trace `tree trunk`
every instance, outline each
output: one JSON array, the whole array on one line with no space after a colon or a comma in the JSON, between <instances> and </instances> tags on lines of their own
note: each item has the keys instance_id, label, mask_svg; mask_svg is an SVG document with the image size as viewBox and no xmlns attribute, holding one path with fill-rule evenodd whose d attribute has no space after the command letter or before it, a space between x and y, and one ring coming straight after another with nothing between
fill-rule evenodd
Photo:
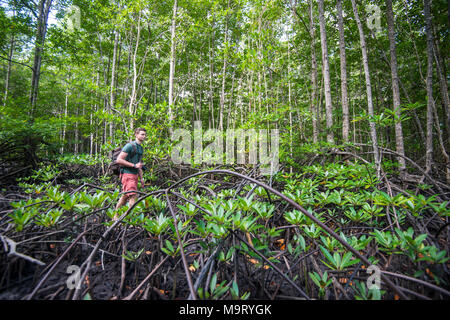
<instances>
[{"instance_id":1,"label":"tree trunk","mask_svg":"<svg viewBox=\"0 0 450 320\"><path fill-rule=\"evenodd\" d=\"M173 109L173 95L174 77L175 73L176 45L175 37L176 33L176 23L177 11L178 7L177 4L177 0L174 0L173 11L172 23L171 28L171 47L170 62L169 85L169 93L168 102L169 106L168 110L169 116L169 129L172 134L172 122L174 117L172 107Z\"/></svg>"},{"instance_id":2,"label":"tree trunk","mask_svg":"<svg viewBox=\"0 0 450 320\"><path fill-rule=\"evenodd\" d=\"M291 94L291 89L290 72L291 74L290 67L290 43L289 34L288 37L288 44L287 42L288 48L288 66L287 70L288 88L288 95L289 115L289 152L291 160L293 159L293 127L292 110L291 101L292 103ZM290 173L292 173L293 169L291 165L289 168Z\"/></svg>"},{"instance_id":3,"label":"tree trunk","mask_svg":"<svg viewBox=\"0 0 450 320\"><path fill-rule=\"evenodd\" d=\"M209 120L209 128L215 128L214 112L213 93L213 83L214 61L214 55L213 57L214 51L214 30L210 31L209 39L208 53L209 57L209 113L210 111ZM214 27L214 19L213 21L212 30Z\"/></svg>"},{"instance_id":4,"label":"tree trunk","mask_svg":"<svg viewBox=\"0 0 450 320\"><path fill-rule=\"evenodd\" d=\"M339 42L340 54L341 88L342 112L343 112L342 133L342 137L344 143L349 141L349 111L348 90L347 81L346 58L344 28L342 8L342 0L337 0L338 25L339 31Z\"/></svg>"},{"instance_id":5,"label":"tree trunk","mask_svg":"<svg viewBox=\"0 0 450 320\"><path fill-rule=\"evenodd\" d=\"M116 69L117 55L118 45L119 33L118 29L115 29L114 43L113 56L111 76L110 96L109 107L109 113L111 114L113 113L112 108L114 108L115 102L115 77ZM114 123L111 121L109 125L111 141L113 140L113 131Z\"/></svg>"},{"instance_id":6,"label":"tree trunk","mask_svg":"<svg viewBox=\"0 0 450 320\"><path fill-rule=\"evenodd\" d=\"M445 148L444 142L442 136L439 120L439 119L435 104L433 104L434 121L438 138L439 145L441 149L442 154L445 160L446 172L446 180L449 185L450 183L450 158Z\"/></svg>"},{"instance_id":7,"label":"tree trunk","mask_svg":"<svg viewBox=\"0 0 450 320\"><path fill-rule=\"evenodd\" d=\"M400 155L398 158L400 174L402 177L404 174L406 169L406 165L404 157L404 150L403 133L401 120L400 98L399 79L398 74L396 53L395 34L395 27L394 16L392 6L392 0L386 0L387 17L388 27L388 34L390 46L390 62L392 82L393 100L393 106L396 118L395 125L396 149L397 153Z\"/></svg>"},{"instance_id":8,"label":"tree trunk","mask_svg":"<svg viewBox=\"0 0 450 320\"><path fill-rule=\"evenodd\" d=\"M426 80L427 102L427 111L426 134L426 165L425 171L428 175L431 173L433 161L433 102L434 104L433 95L432 80L433 74L433 40L431 20L431 7L430 0L424 0L424 12L426 23L427 54L427 73Z\"/></svg>"},{"instance_id":9,"label":"tree trunk","mask_svg":"<svg viewBox=\"0 0 450 320\"><path fill-rule=\"evenodd\" d=\"M65 94L65 98L64 117L64 122L62 135L62 139L61 154L64 154L64 149L67 126L66 125L68 113L68 100L70 92L69 91L69 83L68 81ZM70 77L69 80L70 82ZM70 71L69 72L70 74Z\"/></svg>"},{"instance_id":10,"label":"tree trunk","mask_svg":"<svg viewBox=\"0 0 450 320\"><path fill-rule=\"evenodd\" d=\"M315 46L315 28L314 19L313 2L314 1L310 0L309 5L310 26L311 46L311 80L312 84L311 101L312 124L313 126L313 143L317 143L319 134L318 131L318 112L317 89L317 81L318 77L317 66L317 62Z\"/></svg>"},{"instance_id":11,"label":"tree trunk","mask_svg":"<svg viewBox=\"0 0 450 320\"><path fill-rule=\"evenodd\" d=\"M232 115L233 103L234 97L235 79L235 74L236 70L234 69L233 68L232 81L232 85L230 93L231 93L231 96L228 102L228 106L227 123L227 129L231 127L231 125L233 122Z\"/></svg>"},{"instance_id":12,"label":"tree trunk","mask_svg":"<svg viewBox=\"0 0 450 320\"><path fill-rule=\"evenodd\" d=\"M10 49L8 55L8 61L6 77L5 81L5 85L4 102L3 101L4 106L6 106L7 98L9 91L9 84L11 73L12 63L12 59L14 51L15 40L15 36L13 33L11 36L10 47Z\"/></svg>"},{"instance_id":13,"label":"tree trunk","mask_svg":"<svg viewBox=\"0 0 450 320\"><path fill-rule=\"evenodd\" d=\"M79 153L79 144L78 146L79 140L78 142L79 136L79 124L77 119L75 122L74 135L74 153L75 155ZM78 120L79 113L79 108L77 105L76 109L76 113L75 115Z\"/></svg>"},{"instance_id":14,"label":"tree trunk","mask_svg":"<svg viewBox=\"0 0 450 320\"><path fill-rule=\"evenodd\" d=\"M333 122L332 112L333 110L331 94L330 73L328 55L328 51L326 35L326 27L324 13L324 0L318 0L319 8L319 19L321 42L322 53L323 71L324 81L325 101L326 117L327 139L327 143L334 143L334 135L332 130Z\"/></svg>"},{"instance_id":15,"label":"tree trunk","mask_svg":"<svg viewBox=\"0 0 450 320\"><path fill-rule=\"evenodd\" d=\"M90 121L90 125L92 129L94 127L93 118L93 113L97 112L98 107L97 102L98 104L98 98L96 92L94 98L95 98L95 102L93 107L93 111L91 114ZM94 131L92 131L91 130L90 137L90 154L91 156L94 152ZM100 70L99 68L96 77L96 87L97 89L99 85L100 75ZM96 133L98 131L96 130L95 130ZM95 153L96 155L96 150Z\"/></svg>"},{"instance_id":16,"label":"tree trunk","mask_svg":"<svg viewBox=\"0 0 450 320\"><path fill-rule=\"evenodd\" d=\"M47 29L47 24L49 12L52 4L52 0L40 0L38 7L38 11L37 26L35 43L34 52L34 58L30 94L30 116L33 120L38 94L38 90L40 77L40 73L42 60L42 56Z\"/></svg>"},{"instance_id":17,"label":"tree trunk","mask_svg":"<svg viewBox=\"0 0 450 320\"><path fill-rule=\"evenodd\" d=\"M219 129L223 131L223 115L224 113L225 95L226 71L227 63L227 52L225 51L229 50L225 47L224 50L223 64L222 75L222 85L220 101L219 125ZM229 0L228 0L227 11L225 29L225 38L224 42L227 47L228 37L228 14L229 4L230 6Z\"/></svg>"},{"instance_id":18,"label":"tree trunk","mask_svg":"<svg viewBox=\"0 0 450 320\"><path fill-rule=\"evenodd\" d=\"M130 122L130 129L132 135L134 128L134 116L136 109L137 84L138 78L138 74L136 62L140 39L141 23L141 11L139 11L137 25L137 33L135 45L135 48L132 59L133 69L133 74L132 89L131 93L129 106ZM169 109L172 104L171 99L169 103ZM172 73L172 60L171 62L171 75ZM169 99L171 98L169 95ZM173 82L173 77L172 80Z\"/></svg>"},{"instance_id":19,"label":"tree trunk","mask_svg":"<svg viewBox=\"0 0 450 320\"><path fill-rule=\"evenodd\" d=\"M434 55L436 63L436 69L439 81L441 97L442 102L444 111L444 124L446 128L447 139L450 139L450 103L449 98L447 81L445 76L446 74L445 67L445 63L440 52L438 44L438 40L436 36L434 36ZM436 35L436 32L433 34Z\"/></svg>"},{"instance_id":20,"label":"tree trunk","mask_svg":"<svg viewBox=\"0 0 450 320\"><path fill-rule=\"evenodd\" d=\"M369 117L373 118L374 114L371 83L369 66L367 50L364 33L361 22L359 16L355 0L351 0L356 22L358 27L360 39L362 54L364 71L365 75L366 89L368 108ZM369 120L370 132L373 147L374 157L377 173L377 177L379 177L381 168L380 161L380 157L378 147L377 134L375 124L372 120Z\"/></svg>"}]
</instances>

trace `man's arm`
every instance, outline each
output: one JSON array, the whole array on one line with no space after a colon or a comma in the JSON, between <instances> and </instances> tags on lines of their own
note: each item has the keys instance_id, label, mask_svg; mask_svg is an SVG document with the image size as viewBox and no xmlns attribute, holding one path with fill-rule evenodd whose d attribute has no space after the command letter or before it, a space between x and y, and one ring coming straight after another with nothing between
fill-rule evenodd
<instances>
[{"instance_id":1,"label":"man's arm","mask_svg":"<svg viewBox=\"0 0 450 320\"><path fill-rule=\"evenodd\" d=\"M134 167L138 169L140 169L142 168L143 164L140 162L136 164L136 165L126 160L125 160L128 154L128 153L125 152L123 150L119 155L116 161L116 163L117 163L124 166L130 167ZM143 170L139 170L141 171Z\"/></svg>"},{"instance_id":2,"label":"man's arm","mask_svg":"<svg viewBox=\"0 0 450 320\"><path fill-rule=\"evenodd\" d=\"M141 187L145 186L144 185L143 172L142 168L139 168L138 173L141 183ZM138 164L142 164L141 162Z\"/></svg>"}]
</instances>

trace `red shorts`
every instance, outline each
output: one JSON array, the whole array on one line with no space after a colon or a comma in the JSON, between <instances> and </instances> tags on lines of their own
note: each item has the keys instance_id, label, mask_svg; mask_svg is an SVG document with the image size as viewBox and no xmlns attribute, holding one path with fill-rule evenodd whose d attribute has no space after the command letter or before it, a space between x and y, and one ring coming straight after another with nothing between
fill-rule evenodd
<instances>
[{"instance_id":1,"label":"red shorts","mask_svg":"<svg viewBox=\"0 0 450 320\"><path fill-rule=\"evenodd\" d=\"M137 174L123 173L122 176L121 180L122 184L122 192L133 191L137 191L138 180L138 176ZM131 196L136 195L136 193L127 193L126 196Z\"/></svg>"}]
</instances>

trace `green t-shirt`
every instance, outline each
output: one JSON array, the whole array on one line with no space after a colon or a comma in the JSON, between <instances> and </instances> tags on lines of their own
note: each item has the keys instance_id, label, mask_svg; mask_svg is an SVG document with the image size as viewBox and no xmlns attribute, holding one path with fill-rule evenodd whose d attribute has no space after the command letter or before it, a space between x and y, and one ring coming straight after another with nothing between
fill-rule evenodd
<instances>
[{"instance_id":1,"label":"green t-shirt","mask_svg":"<svg viewBox=\"0 0 450 320\"><path fill-rule=\"evenodd\" d=\"M134 141L130 143L128 143L123 147L122 151L126 153L127 153L127 157L124 159L127 161L136 164L142 159L143 151L143 147L139 144ZM127 167L123 167L123 173L125 173L138 174L138 170L137 168ZM136 147L136 151L133 156L134 157L130 157L133 153L133 145L137 146Z\"/></svg>"}]
</instances>

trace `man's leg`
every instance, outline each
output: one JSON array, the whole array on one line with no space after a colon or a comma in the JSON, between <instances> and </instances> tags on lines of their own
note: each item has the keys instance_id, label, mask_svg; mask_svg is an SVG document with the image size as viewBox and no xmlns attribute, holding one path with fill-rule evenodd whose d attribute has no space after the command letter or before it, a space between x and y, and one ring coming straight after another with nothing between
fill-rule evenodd
<instances>
[{"instance_id":1,"label":"man's leg","mask_svg":"<svg viewBox=\"0 0 450 320\"><path fill-rule=\"evenodd\" d=\"M125 192L137 190L137 175L124 174L122 177L122 192ZM137 198L137 194L133 194L127 193L129 194L123 194L119 200L116 206L116 210L126 204L126 203L128 199L129 205L130 208L136 202ZM116 220L118 219L117 211L113 219Z\"/></svg>"},{"instance_id":2,"label":"man's leg","mask_svg":"<svg viewBox=\"0 0 450 320\"><path fill-rule=\"evenodd\" d=\"M124 205L125 205L128 199L128 197L125 193L124 195L122 195L117 204L115 209L117 210ZM117 220L118 219L118 215L116 211L115 217L114 215L113 220Z\"/></svg>"},{"instance_id":3,"label":"man's leg","mask_svg":"<svg viewBox=\"0 0 450 320\"><path fill-rule=\"evenodd\" d=\"M128 198L126 194L122 195L118 202L116 206L116 210L120 208L121 207L126 204Z\"/></svg>"},{"instance_id":4,"label":"man's leg","mask_svg":"<svg viewBox=\"0 0 450 320\"><path fill-rule=\"evenodd\" d=\"M130 196L129 199L129 207L133 206L135 203L137 199L137 195L132 195L134 196Z\"/></svg>"}]
</instances>

